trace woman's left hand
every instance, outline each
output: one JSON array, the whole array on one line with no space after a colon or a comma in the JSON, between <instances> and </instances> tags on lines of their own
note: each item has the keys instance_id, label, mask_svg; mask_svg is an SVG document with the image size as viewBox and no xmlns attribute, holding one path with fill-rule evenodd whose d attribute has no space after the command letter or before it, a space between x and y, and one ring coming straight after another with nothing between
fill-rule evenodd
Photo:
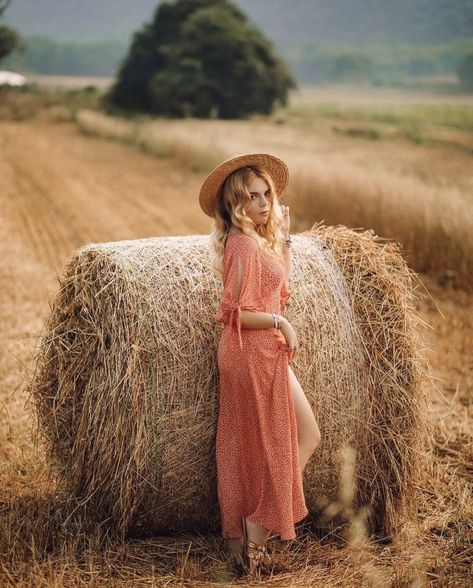
<instances>
[{"instance_id":1,"label":"woman's left hand","mask_svg":"<svg viewBox=\"0 0 473 588\"><path fill-rule=\"evenodd\" d=\"M283 222L282 229L283 233L286 238L289 236L290 220L289 210L289 206L283 205L281 205L281 210L283 217Z\"/></svg>"}]
</instances>

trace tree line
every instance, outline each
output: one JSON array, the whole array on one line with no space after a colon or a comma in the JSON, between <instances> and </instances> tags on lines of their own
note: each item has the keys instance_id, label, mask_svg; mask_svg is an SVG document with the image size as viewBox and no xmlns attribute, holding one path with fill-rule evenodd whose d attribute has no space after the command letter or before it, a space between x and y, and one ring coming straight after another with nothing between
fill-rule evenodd
<instances>
[{"instance_id":1,"label":"tree line","mask_svg":"<svg viewBox=\"0 0 473 588\"><path fill-rule=\"evenodd\" d=\"M395 83L407 77L434 75L457 74L460 66L466 55L473 52L473 41L470 37L438 45L380 45L363 48L347 46L340 48L318 47L292 47L280 50L280 54L286 61L299 84L316 84L342 80L360 80L384 83ZM55 75L99 76L114 77L122 60L127 52L127 44L120 41L106 41L94 43L60 42L51 38L32 36L23 39L23 49L17 49L3 61L3 67L24 73ZM0 55L2 45L0 40Z\"/></svg>"}]
</instances>

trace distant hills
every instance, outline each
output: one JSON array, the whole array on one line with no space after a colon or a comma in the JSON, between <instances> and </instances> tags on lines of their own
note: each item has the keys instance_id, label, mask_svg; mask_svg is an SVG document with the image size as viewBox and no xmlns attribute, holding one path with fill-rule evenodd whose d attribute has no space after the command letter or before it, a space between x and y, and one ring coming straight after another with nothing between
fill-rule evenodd
<instances>
[{"instance_id":1,"label":"distant hills","mask_svg":"<svg viewBox=\"0 0 473 588\"><path fill-rule=\"evenodd\" d=\"M448 42L460 37L473 36L473 0L234 0L236 4L253 20L280 49L299 46L334 47L344 45L354 46L376 43L388 44L393 43L427 44ZM127 44L133 32L151 19L157 5L162 2L155 0L54 0L14 0L5 13L4 21L17 29L25 36L42 36L61 41L95 42L102 41L119 41Z\"/></svg>"},{"instance_id":2,"label":"distant hills","mask_svg":"<svg viewBox=\"0 0 473 588\"><path fill-rule=\"evenodd\" d=\"M252 22L262 30L287 62L299 83L316 83L332 80L348 67L376 84L404 83L403 78L412 76L453 74L466 53L473 51L473 0L234 0ZM3 21L17 30L27 42L27 51L23 54L15 53L2 62L2 67L26 73L113 76L130 45L133 33L151 20L160 1L148 0L13 0L5 13Z\"/></svg>"}]
</instances>

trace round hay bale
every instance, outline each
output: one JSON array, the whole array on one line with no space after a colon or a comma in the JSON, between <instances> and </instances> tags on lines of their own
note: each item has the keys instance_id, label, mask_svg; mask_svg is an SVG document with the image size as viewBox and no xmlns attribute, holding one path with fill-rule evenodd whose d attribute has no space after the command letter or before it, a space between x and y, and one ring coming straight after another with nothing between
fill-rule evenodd
<instances>
[{"instance_id":1,"label":"round hay bale","mask_svg":"<svg viewBox=\"0 0 473 588\"><path fill-rule=\"evenodd\" d=\"M58 490L80 498L92 520L107 521L123 534L132 535L190 529L219 530L220 519L216 489L214 447L218 409L218 376L216 350L221 327L213 318L222 292L222 283L211 271L207 235L163 237L87 245L78 249L67 263L40 346L29 391L38 420L37 431L58 479ZM345 227L317 227L293 237L293 271L290 277L286 313L303 344L292 365L316 415L323 439L305 469L304 482L307 505L314 520L328 502L338 498L339 475L336 458L337 448L348 442L356 450L356 504L371 506L373 528L390 534L404 517L413 512L412 484L419 464L417 443L421 429L422 355L415 328L418 318L413 311L412 275L394 243L380 244L370 231L358 233Z\"/></svg>"}]
</instances>

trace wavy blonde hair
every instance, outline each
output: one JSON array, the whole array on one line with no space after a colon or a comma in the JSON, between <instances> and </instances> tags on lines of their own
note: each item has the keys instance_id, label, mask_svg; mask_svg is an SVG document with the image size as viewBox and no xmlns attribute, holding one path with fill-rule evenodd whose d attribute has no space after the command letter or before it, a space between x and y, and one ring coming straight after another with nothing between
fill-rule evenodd
<instances>
[{"instance_id":1,"label":"wavy blonde hair","mask_svg":"<svg viewBox=\"0 0 473 588\"><path fill-rule=\"evenodd\" d=\"M280 209L279 200L272 178L264 169L256 165L248 165L229 174L225 180L215 207L215 214L213 222L209 248L212 256L211 268L215 275L222 279L224 250L227 237L233 225L254 238L260 246L282 260L282 247L283 235L282 231L283 219ZM258 226L252 220L245 212L251 201L249 187L256 176L265 181L270 191L271 209L266 223Z\"/></svg>"}]
</instances>

